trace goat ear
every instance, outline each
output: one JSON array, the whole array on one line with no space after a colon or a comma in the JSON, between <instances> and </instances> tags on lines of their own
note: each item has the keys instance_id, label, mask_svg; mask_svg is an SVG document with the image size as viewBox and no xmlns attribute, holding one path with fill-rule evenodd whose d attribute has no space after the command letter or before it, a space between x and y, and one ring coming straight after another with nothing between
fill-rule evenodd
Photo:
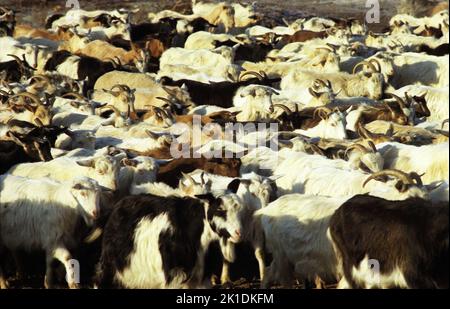
<instances>
[{"instance_id":1,"label":"goat ear","mask_svg":"<svg viewBox=\"0 0 450 309\"><path fill-rule=\"evenodd\" d=\"M92 159L88 159L86 160L82 160L76 161L77 164L84 167L95 167L95 161Z\"/></svg>"},{"instance_id":2,"label":"goat ear","mask_svg":"<svg viewBox=\"0 0 450 309\"><path fill-rule=\"evenodd\" d=\"M440 181L436 182L435 182L424 186L428 192L430 192L437 189L438 188L446 182Z\"/></svg>"},{"instance_id":3,"label":"goat ear","mask_svg":"<svg viewBox=\"0 0 450 309\"><path fill-rule=\"evenodd\" d=\"M390 123L389 127L385 134L386 136L391 137L392 137L394 132L394 128L392 123Z\"/></svg>"},{"instance_id":4,"label":"goat ear","mask_svg":"<svg viewBox=\"0 0 450 309\"><path fill-rule=\"evenodd\" d=\"M234 193L237 193L239 187L241 182L241 179L237 178L235 179L234 179L228 184L227 189L228 190Z\"/></svg>"}]
</instances>

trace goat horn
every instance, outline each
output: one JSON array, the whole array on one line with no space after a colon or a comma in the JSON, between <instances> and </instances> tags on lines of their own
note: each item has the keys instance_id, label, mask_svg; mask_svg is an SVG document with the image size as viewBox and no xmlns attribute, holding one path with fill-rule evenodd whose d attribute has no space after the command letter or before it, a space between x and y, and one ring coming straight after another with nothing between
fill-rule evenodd
<instances>
[{"instance_id":1,"label":"goat horn","mask_svg":"<svg viewBox=\"0 0 450 309\"><path fill-rule=\"evenodd\" d=\"M315 117L316 112L324 112L328 114L332 113L333 112L330 108L323 106L319 106L321 107L318 107L314 110L313 117Z\"/></svg>"},{"instance_id":2,"label":"goat horn","mask_svg":"<svg viewBox=\"0 0 450 309\"><path fill-rule=\"evenodd\" d=\"M61 97L66 98L70 96L72 96L79 100L84 101L85 99L81 94L73 92L68 92L61 96Z\"/></svg>"},{"instance_id":3,"label":"goat horn","mask_svg":"<svg viewBox=\"0 0 450 309\"><path fill-rule=\"evenodd\" d=\"M21 60L18 56L11 54L7 54L7 56L9 56L15 59L16 61L17 62L22 65L23 64L22 62L22 58Z\"/></svg>"},{"instance_id":4,"label":"goat horn","mask_svg":"<svg viewBox=\"0 0 450 309\"><path fill-rule=\"evenodd\" d=\"M334 50L330 48L326 47L318 47L315 49L320 50L325 50L329 52L334 52Z\"/></svg>"},{"instance_id":5,"label":"goat horn","mask_svg":"<svg viewBox=\"0 0 450 309\"><path fill-rule=\"evenodd\" d=\"M11 95L5 91L0 89L0 95L9 97Z\"/></svg>"},{"instance_id":6,"label":"goat horn","mask_svg":"<svg viewBox=\"0 0 450 309\"><path fill-rule=\"evenodd\" d=\"M102 107L101 106L100 110L105 110L109 109L113 111L116 116L121 116L120 112L115 106L111 105L107 105Z\"/></svg>"},{"instance_id":7,"label":"goat horn","mask_svg":"<svg viewBox=\"0 0 450 309\"><path fill-rule=\"evenodd\" d=\"M12 100L17 97L27 97L29 98L38 105L42 103L41 102L39 98L34 94L27 92L24 92L17 94L10 97L9 100Z\"/></svg>"},{"instance_id":8,"label":"goat horn","mask_svg":"<svg viewBox=\"0 0 450 309\"><path fill-rule=\"evenodd\" d=\"M326 45L330 47L333 51L334 53L336 51L337 47L337 46L330 43L326 43Z\"/></svg>"},{"instance_id":9,"label":"goat horn","mask_svg":"<svg viewBox=\"0 0 450 309\"><path fill-rule=\"evenodd\" d=\"M423 183L421 179L421 175L422 176L426 173L424 173L420 175L418 173L414 172L410 172L409 175L416 183L418 187L419 186L422 187L423 185Z\"/></svg>"},{"instance_id":10,"label":"goat horn","mask_svg":"<svg viewBox=\"0 0 450 309\"><path fill-rule=\"evenodd\" d=\"M357 144L353 144L347 147L345 151L344 156L347 156L348 152L353 149L357 149L364 154L369 153L369 151L363 145L356 143Z\"/></svg>"},{"instance_id":11,"label":"goat horn","mask_svg":"<svg viewBox=\"0 0 450 309\"><path fill-rule=\"evenodd\" d=\"M414 182L411 176L404 172L399 170L393 169L387 169L374 173L365 180L363 184L363 187L371 180L381 176L387 175L390 176L395 177L402 181L406 184L414 184Z\"/></svg>"},{"instance_id":12,"label":"goat horn","mask_svg":"<svg viewBox=\"0 0 450 309\"><path fill-rule=\"evenodd\" d=\"M407 92L404 93L406 101L409 103L412 101L411 98Z\"/></svg>"},{"instance_id":13,"label":"goat horn","mask_svg":"<svg viewBox=\"0 0 450 309\"><path fill-rule=\"evenodd\" d=\"M51 84L51 83L50 79L46 76L41 74L37 74L33 76L30 79L30 84L31 82L32 81L37 80L41 80L47 82L45 83Z\"/></svg>"},{"instance_id":14,"label":"goat horn","mask_svg":"<svg viewBox=\"0 0 450 309\"><path fill-rule=\"evenodd\" d=\"M281 108L284 112L285 111L287 115L291 115L292 113L292 112L286 105L280 104L275 104L272 106L277 107Z\"/></svg>"},{"instance_id":15,"label":"goat horn","mask_svg":"<svg viewBox=\"0 0 450 309\"><path fill-rule=\"evenodd\" d=\"M315 144L311 144L309 145L310 147L313 151L314 152L323 156L325 156L324 152L316 145Z\"/></svg>"},{"instance_id":16,"label":"goat horn","mask_svg":"<svg viewBox=\"0 0 450 309\"><path fill-rule=\"evenodd\" d=\"M44 125L40 119L39 118L35 118L34 120L36 124L40 127L44 127Z\"/></svg>"},{"instance_id":17,"label":"goat horn","mask_svg":"<svg viewBox=\"0 0 450 309\"><path fill-rule=\"evenodd\" d=\"M445 123L449 123L449 119L448 118L444 120L441 125L441 129L443 129L443 128L445 124Z\"/></svg>"},{"instance_id":18,"label":"goat horn","mask_svg":"<svg viewBox=\"0 0 450 309\"><path fill-rule=\"evenodd\" d=\"M116 88L117 88L122 91L129 93L131 92L131 90L129 86L122 84L117 84L113 86L112 86L110 90L112 90Z\"/></svg>"},{"instance_id":19,"label":"goat horn","mask_svg":"<svg viewBox=\"0 0 450 309\"><path fill-rule=\"evenodd\" d=\"M156 99L158 99L168 103L171 105L172 105L172 102L168 99L164 97L156 97Z\"/></svg>"},{"instance_id":20,"label":"goat horn","mask_svg":"<svg viewBox=\"0 0 450 309\"><path fill-rule=\"evenodd\" d=\"M310 94L314 97L318 98L321 94L323 94L323 92L321 93L317 92L313 89L310 87L309 86L308 90Z\"/></svg>"},{"instance_id":21,"label":"goat horn","mask_svg":"<svg viewBox=\"0 0 450 309\"><path fill-rule=\"evenodd\" d=\"M383 102L384 105L388 108L392 115L395 115L395 112L392 108L387 102Z\"/></svg>"},{"instance_id":22,"label":"goat horn","mask_svg":"<svg viewBox=\"0 0 450 309\"><path fill-rule=\"evenodd\" d=\"M401 109L406 108L406 104L403 99L396 95L397 94L390 93L386 93L386 95L388 95L394 98L398 103Z\"/></svg>"},{"instance_id":23,"label":"goat horn","mask_svg":"<svg viewBox=\"0 0 450 309\"><path fill-rule=\"evenodd\" d=\"M377 64L378 67L376 71L378 73L382 72L381 71L381 65L379 61L377 60L379 59L373 58L369 60L369 63L373 63Z\"/></svg>"},{"instance_id":24,"label":"goat horn","mask_svg":"<svg viewBox=\"0 0 450 309\"><path fill-rule=\"evenodd\" d=\"M360 136L366 139L372 139L372 133L364 127L364 126L359 120L356 124L357 132Z\"/></svg>"},{"instance_id":25,"label":"goat horn","mask_svg":"<svg viewBox=\"0 0 450 309\"><path fill-rule=\"evenodd\" d=\"M327 83L326 83L321 79L316 79L315 82L316 83L323 86L324 87L328 87Z\"/></svg>"},{"instance_id":26,"label":"goat horn","mask_svg":"<svg viewBox=\"0 0 450 309\"><path fill-rule=\"evenodd\" d=\"M203 186L204 186L206 182L205 183L204 175L205 177L205 172L202 172L200 176L201 184Z\"/></svg>"},{"instance_id":27,"label":"goat horn","mask_svg":"<svg viewBox=\"0 0 450 309\"><path fill-rule=\"evenodd\" d=\"M266 79L268 78L267 73L265 71L261 70L259 72L262 77Z\"/></svg>"},{"instance_id":28,"label":"goat horn","mask_svg":"<svg viewBox=\"0 0 450 309\"><path fill-rule=\"evenodd\" d=\"M145 133L150 137L154 139L158 139L159 136L151 131L149 130L145 130Z\"/></svg>"},{"instance_id":29,"label":"goat horn","mask_svg":"<svg viewBox=\"0 0 450 309\"><path fill-rule=\"evenodd\" d=\"M352 73L353 74L355 74L358 67L359 68L361 66L363 66L367 64L367 63L366 61L362 61L360 62L354 66Z\"/></svg>"},{"instance_id":30,"label":"goat horn","mask_svg":"<svg viewBox=\"0 0 450 309\"><path fill-rule=\"evenodd\" d=\"M374 143L370 140L369 139L368 144L371 148L374 154L375 153L377 152L377 149Z\"/></svg>"},{"instance_id":31,"label":"goat horn","mask_svg":"<svg viewBox=\"0 0 450 309\"><path fill-rule=\"evenodd\" d=\"M242 81L242 78L247 75L252 75L259 79L260 81L264 78L263 77L260 73L253 71L246 71L248 72L244 72L239 78L239 81Z\"/></svg>"}]
</instances>

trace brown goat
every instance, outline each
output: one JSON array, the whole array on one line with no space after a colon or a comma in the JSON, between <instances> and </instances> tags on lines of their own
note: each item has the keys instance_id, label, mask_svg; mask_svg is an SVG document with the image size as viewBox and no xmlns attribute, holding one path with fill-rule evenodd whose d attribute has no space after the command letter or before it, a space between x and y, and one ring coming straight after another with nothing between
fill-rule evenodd
<instances>
[{"instance_id":1,"label":"brown goat","mask_svg":"<svg viewBox=\"0 0 450 309\"><path fill-rule=\"evenodd\" d=\"M48 39L54 41L65 41L69 39L74 35L72 31L69 31L69 27L58 27L58 30L55 32L51 32L47 30L43 29L36 28L30 25L26 24L19 24L21 25L16 25L13 37L16 38L20 37L37 38L41 38Z\"/></svg>"},{"instance_id":2,"label":"brown goat","mask_svg":"<svg viewBox=\"0 0 450 309\"><path fill-rule=\"evenodd\" d=\"M283 35L281 39L281 43L283 44L287 44L295 42L303 42L314 39L318 38L323 39L327 37L328 37L329 33L328 31L320 31L318 32L306 30L300 30L291 35Z\"/></svg>"},{"instance_id":3,"label":"brown goat","mask_svg":"<svg viewBox=\"0 0 450 309\"><path fill-rule=\"evenodd\" d=\"M157 181L165 183L173 187L178 186L179 179L181 179L183 173L187 174L197 169L201 169L209 173L231 177L238 177L241 163L240 159L232 158L214 159L208 159L204 157L199 158L181 158L172 160L168 164L160 166L158 175L157 176Z\"/></svg>"}]
</instances>

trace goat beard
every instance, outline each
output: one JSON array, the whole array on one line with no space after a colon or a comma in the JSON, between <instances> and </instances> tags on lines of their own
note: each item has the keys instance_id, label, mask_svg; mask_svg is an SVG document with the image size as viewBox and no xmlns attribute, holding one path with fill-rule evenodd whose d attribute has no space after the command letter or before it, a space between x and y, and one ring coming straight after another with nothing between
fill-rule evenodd
<instances>
[{"instance_id":1,"label":"goat beard","mask_svg":"<svg viewBox=\"0 0 450 309\"><path fill-rule=\"evenodd\" d=\"M230 262L234 262L235 258L235 244L231 242L231 241L227 239L221 238L220 241L220 245L223 256L226 261Z\"/></svg>"}]
</instances>

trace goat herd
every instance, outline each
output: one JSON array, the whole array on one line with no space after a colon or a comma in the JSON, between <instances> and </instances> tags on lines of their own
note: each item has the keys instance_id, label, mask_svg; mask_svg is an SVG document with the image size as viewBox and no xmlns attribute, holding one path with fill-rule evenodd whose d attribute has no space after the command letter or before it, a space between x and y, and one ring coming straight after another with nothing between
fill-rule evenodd
<instances>
[{"instance_id":1,"label":"goat herd","mask_svg":"<svg viewBox=\"0 0 450 309\"><path fill-rule=\"evenodd\" d=\"M76 9L47 17L44 30L16 22L14 10L0 6L0 288L27 286L30 276L39 274L40 286L50 287L194 288L215 286L247 276L247 280L260 280L261 287L291 287L298 284L344 288L448 288L448 207L449 21L448 8L441 4L427 16L394 15L383 33L371 33L361 20L313 16L269 25L253 4L193 2L190 15L168 10L148 14L148 22L132 23L136 10L87 11ZM239 137L227 139L225 129L231 125L235 128L263 127L253 131L240 130ZM244 269L256 268L255 274L244 274Z\"/></svg>"}]
</instances>

